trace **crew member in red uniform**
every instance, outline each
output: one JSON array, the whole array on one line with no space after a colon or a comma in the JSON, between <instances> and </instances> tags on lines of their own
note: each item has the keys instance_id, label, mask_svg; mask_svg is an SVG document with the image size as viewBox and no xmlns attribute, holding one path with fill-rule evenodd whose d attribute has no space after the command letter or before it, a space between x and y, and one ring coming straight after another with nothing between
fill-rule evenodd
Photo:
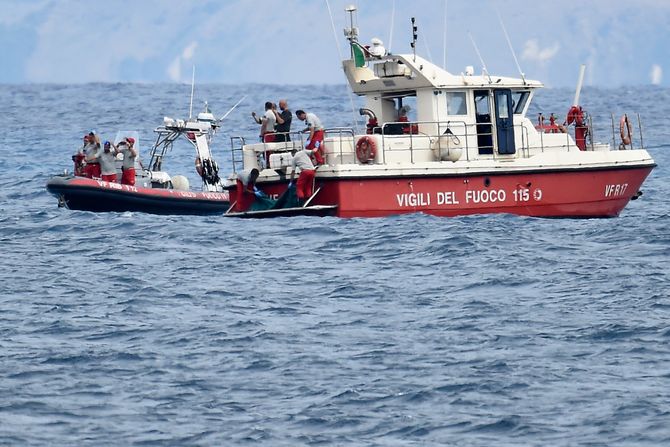
<instances>
[{"instance_id":1,"label":"crew member in red uniform","mask_svg":"<svg viewBox=\"0 0 670 447\"><path fill-rule=\"evenodd\" d=\"M118 147L115 147L116 152L123 153L122 174L121 183L127 185L135 185L135 161L138 154L136 149L134 147L135 141L133 137L128 137L119 143Z\"/></svg>"},{"instance_id":2,"label":"crew member in red uniform","mask_svg":"<svg viewBox=\"0 0 670 447\"><path fill-rule=\"evenodd\" d=\"M85 164L83 172L86 177L91 178L100 178L101 171L99 163L97 162L97 158L100 152L101 148L99 139L93 130L88 135L87 142L83 150L85 158L84 157Z\"/></svg>"},{"instance_id":3,"label":"crew member in red uniform","mask_svg":"<svg viewBox=\"0 0 670 447\"><path fill-rule=\"evenodd\" d=\"M99 154L98 160L100 164L101 170L101 177L103 181L112 182L117 182L116 165L116 156L115 152L111 150L111 144L109 141L105 141L102 153Z\"/></svg>"},{"instance_id":4,"label":"crew member in red uniform","mask_svg":"<svg viewBox=\"0 0 670 447\"><path fill-rule=\"evenodd\" d=\"M300 174L297 181L296 190L296 194L298 199L303 202L311 197L313 193L313 186L315 175L315 167L312 162L310 157L315 151L313 150L305 149L297 152L293 150L293 158L291 163L292 171L290 179L289 188L293 187L293 181L298 167L300 170Z\"/></svg>"},{"instance_id":5,"label":"crew member in red uniform","mask_svg":"<svg viewBox=\"0 0 670 447\"><path fill-rule=\"evenodd\" d=\"M586 138L588 134L588 126L586 125L584 112L581 106L573 105L569 111L564 126L571 125L574 121L575 129L575 142L580 150L585 151L586 149Z\"/></svg>"},{"instance_id":6,"label":"crew member in red uniform","mask_svg":"<svg viewBox=\"0 0 670 447\"><path fill-rule=\"evenodd\" d=\"M306 127L303 132L309 131L309 135L305 149L311 150L314 149L313 155L318 165L325 164L323 143L324 137L324 128L319 118L314 113L307 113L302 110L297 110L296 115L300 121L305 121Z\"/></svg>"},{"instance_id":7,"label":"crew member in red uniform","mask_svg":"<svg viewBox=\"0 0 670 447\"><path fill-rule=\"evenodd\" d=\"M84 135L83 140L83 144L81 148L77 150L76 154L71 157L74 163L74 176L85 176L85 163L84 161L86 156L85 153L85 149L88 143L88 135Z\"/></svg>"},{"instance_id":8,"label":"crew member in red uniform","mask_svg":"<svg viewBox=\"0 0 670 447\"><path fill-rule=\"evenodd\" d=\"M254 202L256 197L258 197L263 194L256 188L255 183L259 175L259 170L255 168L254 169L241 171L238 174L236 184L236 197L235 210L238 212L243 212L248 210Z\"/></svg>"}]
</instances>

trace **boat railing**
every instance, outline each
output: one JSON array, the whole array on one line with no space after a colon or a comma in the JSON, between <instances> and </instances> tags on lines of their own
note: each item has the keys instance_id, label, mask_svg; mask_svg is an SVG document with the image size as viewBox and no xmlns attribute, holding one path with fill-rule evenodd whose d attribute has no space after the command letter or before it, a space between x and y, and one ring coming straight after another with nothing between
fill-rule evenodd
<instances>
[{"instance_id":1,"label":"boat railing","mask_svg":"<svg viewBox=\"0 0 670 447\"><path fill-rule=\"evenodd\" d=\"M259 141L255 143L248 143L244 137L240 136L234 136L230 138L231 144L231 156L233 173L244 169L244 150L245 146L252 146L255 153L255 157L258 169L267 169L269 162L269 155L273 153L290 152L294 150L299 150L305 147L306 133L299 131L292 132L283 132L273 133L274 141Z\"/></svg>"},{"instance_id":2,"label":"boat railing","mask_svg":"<svg viewBox=\"0 0 670 447\"><path fill-rule=\"evenodd\" d=\"M497 130L494 124L486 123L469 123L463 120L431 121L426 120L409 122L386 122L372 130L372 135L377 135L380 140L376 162L385 164L391 161L406 161L412 163L430 161L439 161L454 160L450 156L451 150L458 150L462 153L455 158L466 161L481 160L482 156L494 159L510 157L497 151ZM515 137L515 149L518 157L530 158L537 149L542 152L546 149L571 151L579 150L570 133L563 133L565 140L558 136L549 138L541 132L532 129L532 138L529 122L525 120L512 126ZM340 163L366 163L356 160L354 145L357 141L357 137L352 128L333 128L327 130L329 150L326 154L338 156ZM588 150L594 150L594 142L590 138ZM399 156L402 152L409 155L409 159Z\"/></svg>"},{"instance_id":3,"label":"boat railing","mask_svg":"<svg viewBox=\"0 0 670 447\"><path fill-rule=\"evenodd\" d=\"M564 149L567 151L580 151L576 141L574 126L557 126L541 128L541 123L537 126L533 126L539 136L539 141L537 145L542 153L547 149L557 150ZM636 114L636 123L634 123L633 116L629 117L631 128L631 139L629 144L624 144L620 136L620 129L617 129L616 122L614 115L610 113L611 125L611 139L609 143L609 150L615 150L634 149L639 142L639 148L644 148L641 122L640 115ZM588 130L585 136L585 150L590 151L603 150L607 147L607 143L596 143L596 131L602 131L603 126L597 127L593 122L592 116L588 115L587 120L587 126L585 126ZM562 135L565 141L557 144L559 138L555 137L557 135ZM524 123L524 130L528 135L528 128L531 126Z\"/></svg>"},{"instance_id":4,"label":"boat railing","mask_svg":"<svg viewBox=\"0 0 670 447\"><path fill-rule=\"evenodd\" d=\"M643 130L641 122L641 118L639 113L635 113L637 120L637 128L636 130L632 119L629 118L631 127L630 144L626 145L622 140L620 135L621 133L621 128L619 134L619 140L621 141L617 146L616 142L617 138L617 134L615 128L615 119L614 114L610 113L611 120L612 142L612 148L625 149L634 149L635 139L636 134L638 135L639 143L639 148L642 149L644 148L643 137ZM589 119L591 118L589 115Z\"/></svg>"},{"instance_id":5,"label":"boat railing","mask_svg":"<svg viewBox=\"0 0 670 447\"><path fill-rule=\"evenodd\" d=\"M304 147L304 134L300 131L294 131L292 132L277 132L273 133L274 137L274 141L270 142L264 142L263 151L280 152L286 152L294 150L298 150ZM267 145L272 142L272 147Z\"/></svg>"},{"instance_id":6,"label":"boat railing","mask_svg":"<svg viewBox=\"0 0 670 447\"><path fill-rule=\"evenodd\" d=\"M237 172L244 169L244 165L243 148L246 144L245 138L241 136L230 136L231 146L231 161L233 172Z\"/></svg>"},{"instance_id":7,"label":"boat railing","mask_svg":"<svg viewBox=\"0 0 670 447\"><path fill-rule=\"evenodd\" d=\"M434 121L386 122L381 125L382 153L382 164L387 162L386 155L394 152L410 150L410 163L414 163L418 160L433 159L435 155L439 161L454 148L465 152L465 159L469 161L472 157L471 152L473 146L472 139L477 137L477 132L471 132L472 127L476 129L475 124L469 124L461 120ZM397 143L398 137L409 138L409 147L393 148L393 143ZM427 156L421 157L421 153L433 152ZM425 132L424 129L432 129L437 131Z\"/></svg>"},{"instance_id":8,"label":"boat railing","mask_svg":"<svg viewBox=\"0 0 670 447\"><path fill-rule=\"evenodd\" d=\"M509 155L499 153L497 149L497 131L495 123L473 123L462 120L430 121L386 122L372 130L372 136L377 135L379 148L374 162L385 164L392 162L408 162L413 164L418 162L455 160L470 161L486 158L497 159L508 159ZM539 152L563 150L570 152L580 150L576 143L573 132L567 127L564 132L539 129L526 118L512 126L514 130L516 157L529 158ZM356 158L355 146L359 137L351 127L335 127L325 129L325 151L331 164L366 164ZM275 134L286 135L290 141L277 141L253 145L257 153L259 165L264 167L267 163L267 153L299 150L305 147L306 134L300 131ZM231 137L233 169L236 173L243 165L243 147L247 144L244 137ZM586 151L602 150L609 145L594 142L594 127L590 115L588 121L589 132L586 138ZM612 148L617 149L615 122L612 115ZM642 147L642 130L638 114L637 124L640 146ZM452 150L456 150L461 153L452 157Z\"/></svg>"},{"instance_id":9,"label":"boat railing","mask_svg":"<svg viewBox=\"0 0 670 447\"><path fill-rule=\"evenodd\" d=\"M539 149L541 153L545 152L545 149L551 148L553 150L559 149L564 149L568 152L577 150L580 150L567 127L564 132L562 131L556 131L546 132L545 130L534 127L539 135ZM553 137L556 135L560 135L564 136L565 141L563 142L556 138ZM528 127L527 123L523 123L522 125L525 132L528 133ZM590 146L593 151L593 144L592 140ZM555 141L546 141L548 138Z\"/></svg>"},{"instance_id":10,"label":"boat railing","mask_svg":"<svg viewBox=\"0 0 670 447\"><path fill-rule=\"evenodd\" d=\"M440 121L425 121L401 122L390 122L382 124L381 128L382 144L382 163L386 163L386 152L409 150L411 163L415 163L416 159L424 160L436 158L440 161L450 160L449 155L450 151L455 150L463 151L459 158L470 161L482 155L491 155L494 159L498 156L495 150L495 127L488 123L468 123L462 120L454 120ZM525 157L529 156L529 140L528 131L520 125L514 125L514 129L518 128L521 139L519 149ZM394 149L389 142L394 142L398 137L409 137L409 147ZM432 156L424 157L419 156L421 152L433 152ZM406 131L398 134L398 126ZM433 129L427 133L425 129Z\"/></svg>"},{"instance_id":11,"label":"boat railing","mask_svg":"<svg viewBox=\"0 0 670 447\"><path fill-rule=\"evenodd\" d=\"M344 148L353 147L355 132L353 128L349 127L335 127L324 129L324 143L328 139L337 141L337 148L333 147L331 151L326 151L326 155L335 154L339 154L339 160L341 161L345 159L345 154L349 154L352 153ZM346 143L350 142L351 146Z\"/></svg>"}]
</instances>

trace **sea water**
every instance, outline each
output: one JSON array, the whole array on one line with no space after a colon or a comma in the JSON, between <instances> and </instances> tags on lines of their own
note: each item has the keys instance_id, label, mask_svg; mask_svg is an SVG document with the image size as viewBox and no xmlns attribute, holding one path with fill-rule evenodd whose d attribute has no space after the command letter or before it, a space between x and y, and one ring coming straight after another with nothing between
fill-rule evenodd
<instances>
[{"instance_id":1,"label":"sea water","mask_svg":"<svg viewBox=\"0 0 670 447\"><path fill-rule=\"evenodd\" d=\"M154 129L165 117L187 118L190 86L169 84L90 84L82 85L0 85L0 426L0 444L29 446L180 445L297 445L618 446L670 445L670 243L668 186L670 91L666 88L584 89L581 102L597 124L596 141L611 141L613 115L641 113L644 144L659 165L643 186L644 195L613 219L541 219L502 215L438 218L420 214L375 219L285 218L258 221L129 213L93 213L61 209L44 188L49 176L71 168L71 156L90 129L111 140L118 130L139 130L141 157L146 163ZM254 142L259 131L249 112L261 112L264 101L288 98L290 108L317 113L327 127L350 126L355 116L345 86L196 85L195 112L206 99L218 117L246 94L246 100L226 118L212 148L223 172L230 172L230 137L241 135ZM538 95L530 113L564 116L573 95L569 90L546 90ZM165 166L171 174L184 174L196 185L193 148L187 143L176 146Z\"/></svg>"}]
</instances>

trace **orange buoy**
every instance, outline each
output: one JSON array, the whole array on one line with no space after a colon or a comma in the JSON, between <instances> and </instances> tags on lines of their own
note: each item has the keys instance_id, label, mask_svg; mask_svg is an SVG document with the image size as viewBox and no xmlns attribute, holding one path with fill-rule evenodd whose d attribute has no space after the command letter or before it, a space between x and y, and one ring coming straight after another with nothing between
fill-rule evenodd
<instances>
[{"instance_id":1,"label":"orange buoy","mask_svg":"<svg viewBox=\"0 0 670 447\"><path fill-rule=\"evenodd\" d=\"M374 139L367 136L365 136L360 138L356 144L356 155L358 159L361 163L367 163L375 159L376 153L376 144Z\"/></svg>"},{"instance_id":2,"label":"orange buoy","mask_svg":"<svg viewBox=\"0 0 670 447\"><path fill-rule=\"evenodd\" d=\"M632 139L632 127L630 121L625 113L620 120L620 134L623 145L631 145Z\"/></svg>"}]
</instances>

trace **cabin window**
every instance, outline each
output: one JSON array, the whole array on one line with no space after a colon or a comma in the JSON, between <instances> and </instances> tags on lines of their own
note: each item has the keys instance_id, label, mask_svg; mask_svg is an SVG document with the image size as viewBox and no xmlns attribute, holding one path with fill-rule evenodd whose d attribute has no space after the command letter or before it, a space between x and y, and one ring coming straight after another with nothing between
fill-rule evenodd
<instances>
[{"instance_id":1,"label":"cabin window","mask_svg":"<svg viewBox=\"0 0 670 447\"><path fill-rule=\"evenodd\" d=\"M505 119L509 118L508 102L505 100L501 99L496 101L497 106L498 110L498 118L501 119ZM508 98L506 95L504 98Z\"/></svg>"},{"instance_id":2,"label":"cabin window","mask_svg":"<svg viewBox=\"0 0 670 447\"><path fill-rule=\"evenodd\" d=\"M417 124L411 125L405 123L417 122L417 104L416 91L400 91L382 95L385 105L380 116L376 117L383 128L383 133L387 135L401 135L410 133L416 133L415 129L418 129Z\"/></svg>"},{"instance_id":3,"label":"cabin window","mask_svg":"<svg viewBox=\"0 0 670 447\"><path fill-rule=\"evenodd\" d=\"M529 91L516 91L512 92L512 96L513 104L514 114L522 114L529 96Z\"/></svg>"},{"instance_id":4,"label":"cabin window","mask_svg":"<svg viewBox=\"0 0 670 447\"><path fill-rule=\"evenodd\" d=\"M451 92L446 92L447 106L447 111L448 115L467 115L466 92L460 91L455 91Z\"/></svg>"}]
</instances>

